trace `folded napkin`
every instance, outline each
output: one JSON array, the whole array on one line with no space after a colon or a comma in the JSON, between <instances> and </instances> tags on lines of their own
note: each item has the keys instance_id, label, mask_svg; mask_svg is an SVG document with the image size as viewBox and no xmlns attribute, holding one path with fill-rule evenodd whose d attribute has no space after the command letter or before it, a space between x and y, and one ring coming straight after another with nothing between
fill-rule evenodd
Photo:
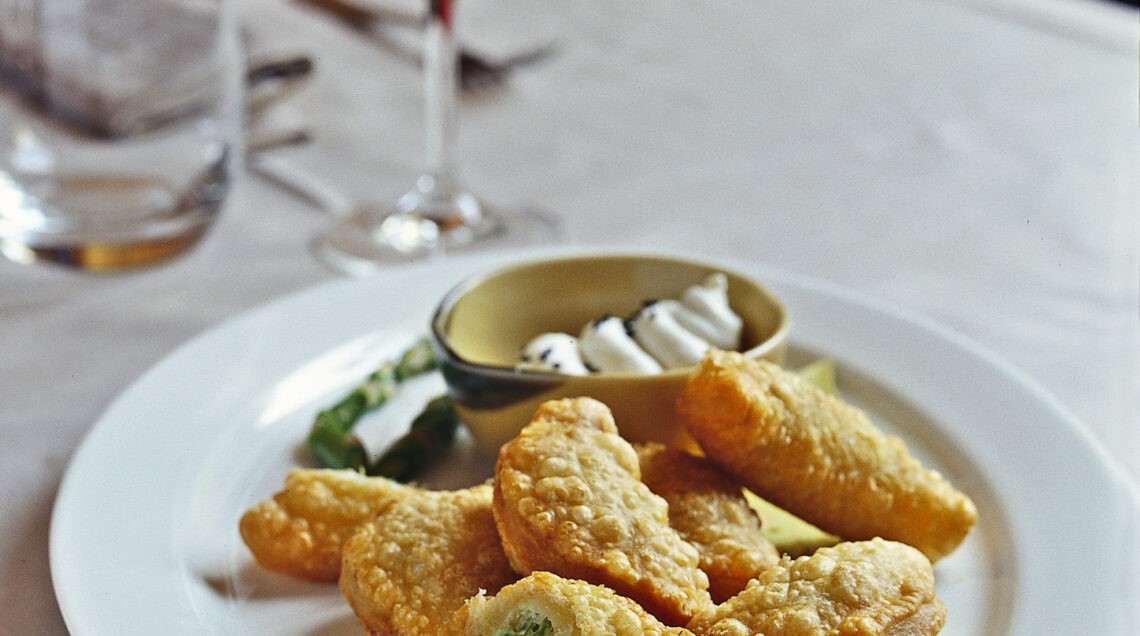
<instances>
[{"instance_id":1,"label":"folded napkin","mask_svg":"<svg viewBox=\"0 0 1140 636\"><path fill-rule=\"evenodd\" d=\"M135 2L120 0L0 0L0 90L19 90L31 96L44 110L90 134L115 138L153 129L204 109L217 102L224 87L225 55L241 55L219 40L218 3L173 2L158 0Z\"/></svg>"}]
</instances>

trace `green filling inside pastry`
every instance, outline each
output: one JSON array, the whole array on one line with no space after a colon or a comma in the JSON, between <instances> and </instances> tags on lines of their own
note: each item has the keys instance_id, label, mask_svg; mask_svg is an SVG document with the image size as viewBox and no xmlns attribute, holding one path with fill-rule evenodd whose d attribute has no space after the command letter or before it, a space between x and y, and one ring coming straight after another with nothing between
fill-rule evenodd
<instances>
[{"instance_id":1,"label":"green filling inside pastry","mask_svg":"<svg viewBox=\"0 0 1140 636\"><path fill-rule=\"evenodd\" d=\"M525 611L517 614L511 622L510 626L501 629L496 632L494 636L545 636L553 630L551 622L546 618L532 611Z\"/></svg>"}]
</instances>

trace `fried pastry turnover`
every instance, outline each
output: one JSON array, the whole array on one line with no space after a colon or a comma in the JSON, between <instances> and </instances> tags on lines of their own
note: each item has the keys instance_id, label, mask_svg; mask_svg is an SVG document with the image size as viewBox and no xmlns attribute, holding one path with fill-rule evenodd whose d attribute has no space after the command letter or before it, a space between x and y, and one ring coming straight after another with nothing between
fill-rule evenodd
<instances>
[{"instance_id":1,"label":"fried pastry turnover","mask_svg":"<svg viewBox=\"0 0 1140 636\"><path fill-rule=\"evenodd\" d=\"M880 537L900 541L920 549L932 562L949 554L962 542L976 521L977 509L969 497L955 489L938 472L923 468L898 437L886 435L875 427L864 412L824 392L792 372L766 361L750 359L735 352L711 351L693 372L677 404L686 427L709 458L760 496L828 532L852 541Z\"/></svg>"},{"instance_id":2,"label":"fried pastry turnover","mask_svg":"<svg viewBox=\"0 0 1140 636\"><path fill-rule=\"evenodd\" d=\"M932 636L942 629L946 616L945 605L935 595L933 571L929 560L918 550L898 542L875 539L870 541L841 543L793 561L786 557L749 584L740 594L695 618L687 627L697 636L803 636L807 635L856 636Z\"/></svg>"},{"instance_id":3,"label":"fried pastry turnover","mask_svg":"<svg viewBox=\"0 0 1140 636\"><path fill-rule=\"evenodd\" d=\"M490 598L481 593L469 600L456 616L464 636L616 636L692 636L685 628L666 626L636 603L606 587L579 580L563 578L551 573L539 571L507 586Z\"/></svg>"},{"instance_id":4,"label":"fried pastry turnover","mask_svg":"<svg viewBox=\"0 0 1140 636\"><path fill-rule=\"evenodd\" d=\"M669 523L683 538L697 548L701 568L709 577L712 600L719 603L741 591L749 581L776 563L780 556L763 531L760 518L749 505L743 494L740 483L705 459L680 449L670 448L658 443L648 443L637 446L642 481L656 494L664 498L668 504Z\"/></svg>"},{"instance_id":5,"label":"fried pastry turnover","mask_svg":"<svg viewBox=\"0 0 1140 636\"><path fill-rule=\"evenodd\" d=\"M631 598L668 625L683 625L694 615L711 605L706 574L700 569L696 548L684 541L668 523L668 504L642 483L637 455L632 446L618 435L610 410L602 403L588 397L545 402L520 434L501 448L496 467L494 499L495 518L509 562L521 575L545 569L566 578L586 580L610 587L618 593Z\"/></svg>"},{"instance_id":6,"label":"fried pastry turnover","mask_svg":"<svg viewBox=\"0 0 1140 636\"><path fill-rule=\"evenodd\" d=\"M518 578L510 567L502 550L491 510L492 488L486 484L456 491L425 491L392 504L374 520L359 527L343 548L343 561L339 582L341 590L363 627L373 636L442 636L456 633L455 615L467 600L482 590L492 593Z\"/></svg>"},{"instance_id":7,"label":"fried pastry turnover","mask_svg":"<svg viewBox=\"0 0 1140 636\"><path fill-rule=\"evenodd\" d=\"M367 477L351 470L311 469L293 469L286 477L283 490L245 512L239 522L239 533L259 564L266 569L306 579L320 581L336 581L340 573L342 545L357 527L397 500L417 492L416 488L378 477Z\"/></svg>"}]
</instances>

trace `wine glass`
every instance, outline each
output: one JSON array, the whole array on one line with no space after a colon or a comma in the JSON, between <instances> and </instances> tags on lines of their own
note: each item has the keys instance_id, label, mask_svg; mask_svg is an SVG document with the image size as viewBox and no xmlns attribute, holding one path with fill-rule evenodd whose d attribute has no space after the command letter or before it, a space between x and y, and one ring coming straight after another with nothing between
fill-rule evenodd
<instances>
[{"instance_id":1,"label":"wine glass","mask_svg":"<svg viewBox=\"0 0 1140 636\"><path fill-rule=\"evenodd\" d=\"M492 209L468 189L458 176L453 151L456 134L457 51L453 28L453 0L430 0L430 6L425 25L423 60L426 134L426 159L424 168L411 189L389 206L360 206L339 219L314 240L314 251L319 259L336 269L352 275L366 275L387 265L418 260L457 250L531 244L554 240L561 232L559 219L537 208Z\"/></svg>"}]
</instances>

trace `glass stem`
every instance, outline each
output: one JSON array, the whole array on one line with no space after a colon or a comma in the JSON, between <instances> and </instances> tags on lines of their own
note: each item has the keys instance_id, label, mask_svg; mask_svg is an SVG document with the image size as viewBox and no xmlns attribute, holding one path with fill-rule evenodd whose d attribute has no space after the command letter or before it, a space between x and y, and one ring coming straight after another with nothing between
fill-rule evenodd
<instances>
[{"instance_id":1,"label":"glass stem","mask_svg":"<svg viewBox=\"0 0 1140 636\"><path fill-rule=\"evenodd\" d=\"M425 31L424 71L426 143L425 171L433 183L431 188L440 198L448 198L455 187L453 150L456 133L456 82L457 58L452 26L452 0L430 0L430 9Z\"/></svg>"},{"instance_id":2,"label":"glass stem","mask_svg":"<svg viewBox=\"0 0 1140 636\"><path fill-rule=\"evenodd\" d=\"M457 89L458 57L453 31L452 0L430 0L430 8L424 34L424 69L426 152L425 168L417 180L414 189L397 201L397 212L411 214L433 221L455 244L471 240L474 231L484 231L485 212L478 200L462 186L455 170L454 145L457 129Z\"/></svg>"}]
</instances>

